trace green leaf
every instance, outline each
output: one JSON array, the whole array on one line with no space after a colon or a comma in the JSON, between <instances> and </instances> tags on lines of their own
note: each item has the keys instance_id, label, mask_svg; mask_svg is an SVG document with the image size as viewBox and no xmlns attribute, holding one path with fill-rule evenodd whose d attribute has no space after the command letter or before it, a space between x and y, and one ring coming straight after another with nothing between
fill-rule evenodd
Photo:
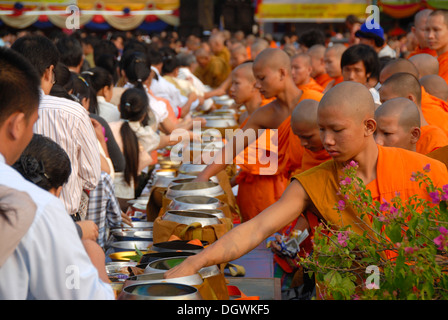
<instances>
[{"instance_id":1,"label":"green leaf","mask_svg":"<svg viewBox=\"0 0 448 320\"><path fill-rule=\"evenodd\" d=\"M386 227L386 234L393 243L401 242L402 240L401 228L399 224L395 223L393 223Z\"/></svg>"}]
</instances>

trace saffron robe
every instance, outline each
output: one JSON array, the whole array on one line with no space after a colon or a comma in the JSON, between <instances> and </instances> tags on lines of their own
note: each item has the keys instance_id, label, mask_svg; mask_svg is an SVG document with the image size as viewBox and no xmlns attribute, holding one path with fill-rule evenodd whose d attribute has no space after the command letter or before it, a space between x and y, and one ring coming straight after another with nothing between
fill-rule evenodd
<instances>
[{"instance_id":1,"label":"saffron robe","mask_svg":"<svg viewBox=\"0 0 448 320\"><path fill-rule=\"evenodd\" d=\"M448 84L448 51L438 56L439 68L439 76L441 76Z\"/></svg>"},{"instance_id":2,"label":"saffron robe","mask_svg":"<svg viewBox=\"0 0 448 320\"><path fill-rule=\"evenodd\" d=\"M314 78L314 79L319 85L325 89L325 88L333 79L326 73L319 75Z\"/></svg>"},{"instance_id":3,"label":"saffron robe","mask_svg":"<svg viewBox=\"0 0 448 320\"><path fill-rule=\"evenodd\" d=\"M435 97L427 93L425 89L422 86L422 92L421 107L423 115L426 120L428 124L437 126L440 128L448 135L448 112L444 110L444 106L446 103L442 100Z\"/></svg>"},{"instance_id":4,"label":"saffron robe","mask_svg":"<svg viewBox=\"0 0 448 320\"><path fill-rule=\"evenodd\" d=\"M421 132L420 137L416 145L416 152L423 154L427 154L441 147L448 145L448 137L443 131L443 130L436 126L432 125L425 125L420 128Z\"/></svg>"},{"instance_id":5,"label":"saffron robe","mask_svg":"<svg viewBox=\"0 0 448 320\"><path fill-rule=\"evenodd\" d=\"M408 59L413 56L419 54L428 54L434 57L437 57L437 52L434 50L427 48L423 48L423 49L418 46L417 47L417 48L408 55L407 59Z\"/></svg>"},{"instance_id":6,"label":"saffron robe","mask_svg":"<svg viewBox=\"0 0 448 320\"><path fill-rule=\"evenodd\" d=\"M298 86L299 89L304 90L308 89L310 90L314 90L322 93L324 91L324 87L323 87L316 82L313 78L310 78L310 80L308 83L301 85Z\"/></svg>"}]
</instances>

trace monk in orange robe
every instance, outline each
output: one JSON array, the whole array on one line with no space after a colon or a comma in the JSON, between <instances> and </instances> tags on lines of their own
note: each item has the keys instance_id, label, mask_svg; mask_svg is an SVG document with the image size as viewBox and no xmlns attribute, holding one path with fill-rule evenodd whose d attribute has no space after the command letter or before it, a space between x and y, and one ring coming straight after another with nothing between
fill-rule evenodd
<instances>
[{"instance_id":1,"label":"monk in orange robe","mask_svg":"<svg viewBox=\"0 0 448 320\"><path fill-rule=\"evenodd\" d=\"M447 103L427 93L425 89L420 85L421 97L415 97L420 101L414 101L419 107L420 105L424 117L428 124L438 126L448 135L448 112L445 111L447 107ZM405 59L398 59L388 63L382 70L380 74L380 81L383 85L386 80L394 74L403 73L411 74L415 79L419 79L419 74L417 69L413 63ZM399 84L395 89L402 91L407 89L404 86ZM399 96L393 92L389 92L388 94L389 98ZM383 87L378 91L383 91L383 96L385 93ZM400 86L403 89L399 89Z\"/></svg>"},{"instance_id":2,"label":"monk in orange robe","mask_svg":"<svg viewBox=\"0 0 448 320\"><path fill-rule=\"evenodd\" d=\"M326 49L325 45L317 44L312 46L308 49L307 54L311 57L311 61L312 69L311 76L321 87L325 89L328 84L333 80L328 74L325 69L324 56Z\"/></svg>"},{"instance_id":3,"label":"monk in orange robe","mask_svg":"<svg viewBox=\"0 0 448 320\"><path fill-rule=\"evenodd\" d=\"M437 160L445 164L445 165L448 169L448 145L443 147L442 147L426 155L429 157Z\"/></svg>"},{"instance_id":4,"label":"monk in orange robe","mask_svg":"<svg viewBox=\"0 0 448 320\"><path fill-rule=\"evenodd\" d=\"M443 78L448 82L448 10L437 9L433 11L428 17L427 19L425 37L429 48L436 51L439 63L439 75Z\"/></svg>"},{"instance_id":5,"label":"monk in orange robe","mask_svg":"<svg viewBox=\"0 0 448 320\"><path fill-rule=\"evenodd\" d=\"M288 184L291 173L301 166L303 150L299 139L293 134L290 124L290 117L293 109L303 99L320 99L322 94L307 90L303 91L297 88L292 79L290 58L283 50L269 48L262 51L255 60L253 66L253 71L256 81L256 86L265 98L277 97L276 99L253 112L240 133L247 135L249 139L241 139L236 133L231 143L227 143L221 152L217 155L212 163L198 175L197 181L206 181L224 168L228 164L233 163L235 156L239 154L256 140L266 140L266 149L270 151L265 155L263 160L257 157L259 161L257 166L250 166L251 176L256 179L267 179L274 181L271 175L277 175L275 187L280 186L275 195L269 194L272 190L263 190L254 183L250 193L240 197L243 201L250 202L253 207L257 201L266 203L263 198L278 198L283 192ZM253 211L258 215L259 210ZM265 134L267 139L261 138ZM258 152L263 151L259 148Z\"/></svg>"},{"instance_id":6,"label":"monk in orange robe","mask_svg":"<svg viewBox=\"0 0 448 320\"><path fill-rule=\"evenodd\" d=\"M303 90L307 89L314 90L321 93L323 92L324 88L317 83L311 76L312 70L311 59L309 55L305 53L300 53L291 57L291 69L292 77L295 83L299 89Z\"/></svg>"},{"instance_id":7,"label":"monk in orange robe","mask_svg":"<svg viewBox=\"0 0 448 320\"><path fill-rule=\"evenodd\" d=\"M408 58L408 60L414 64L417 69L419 73L419 79L427 75L438 75L439 69L439 63L437 59L437 57L434 57L428 54L417 54L412 57Z\"/></svg>"},{"instance_id":8,"label":"monk in orange robe","mask_svg":"<svg viewBox=\"0 0 448 320\"><path fill-rule=\"evenodd\" d=\"M345 51L347 47L341 44L336 44L331 47L327 48L324 55L324 60L326 72L333 79L325 88L324 93L336 85L342 82L343 80L341 65L341 61L342 55Z\"/></svg>"},{"instance_id":9,"label":"monk in orange robe","mask_svg":"<svg viewBox=\"0 0 448 320\"><path fill-rule=\"evenodd\" d=\"M434 50L429 48L427 42L425 38L425 29L427 18L431 14L433 10L429 9L424 9L415 14L414 19L414 26L411 27L411 31L415 38L417 42L417 47L408 55L408 59L415 55L425 53L437 58L437 52Z\"/></svg>"},{"instance_id":10,"label":"monk in orange robe","mask_svg":"<svg viewBox=\"0 0 448 320\"><path fill-rule=\"evenodd\" d=\"M422 102L422 92L421 87L417 79L411 73L397 73L388 78L382 85L379 91L382 103L398 97L409 99L416 105L420 115L420 137L416 144L416 151L423 154L426 154L438 148L448 144L448 137L444 130L437 125L429 122L426 117L428 112L423 109ZM439 109L435 109L441 113L447 113Z\"/></svg>"},{"instance_id":11,"label":"monk in orange robe","mask_svg":"<svg viewBox=\"0 0 448 320\"><path fill-rule=\"evenodd\" d=\"M203 267L232 261L252 250L267 238L306 210L310 210L320 219L337 228L343 226L350 226L351 230L361 235L376 237L371 228L369 219L364 217L365 224L358 224L361 220L360 214L347 204L341 214L332 208L343 198L338 193L342 166L357 163L357 175L371 191L374 200L389 201L398 194L405 201L410 197L415 195L430 201L428 191L409 179L413 172L420 171L429 163L431 169L428 175L436 187L441 187L448 182L447 168L440 162L420 154L399 148L388 148L377 145L373 137L376 127L374 116L375 105L371 94L365 86L359 83L346 81L332 88L320 101L318 112L318 121L323 145L333 159L295 176L279 200L254 218L234 228L221 238L197 254L189 257L181 264L165 273L165 278L179 277L196 273Z\"/></svg>"},{"instance_id":12,"label":"monk in orange robe","mask_svg":"<svg viewBox=\"0 0 448 320\"><path fill-rule=\"evenodd\" d=\"M433 74L434 75L428 75L420 78L419 81L420 83L427 93L445 102L448 102L448 85L445 81L444 79L437 75Z\"/></svg>"}]
</instances>

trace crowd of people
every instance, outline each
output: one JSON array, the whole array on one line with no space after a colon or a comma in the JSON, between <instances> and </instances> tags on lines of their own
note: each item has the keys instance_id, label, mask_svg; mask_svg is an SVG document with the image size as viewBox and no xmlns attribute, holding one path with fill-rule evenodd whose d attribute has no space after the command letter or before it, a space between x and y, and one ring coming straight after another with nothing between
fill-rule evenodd
<instances>
[{"instance_id":1,"label":"crowd of people","mask_svg":"<svg viewBox=\"0 0 448 320\"><path fill-rule=\"evenodd\" d=\"M448 147L448 11L427 9L417 13L411 31L400 39L389 39L380 25L370 28L363 22L348 16L346 41L337 34L331 38L317 28L304 31L300 36L285 36L278 44L272 38L215 30L207 37L189 36L181 41L175 31L148 38L136 32L114 33L101 37L83 30L69 35L62 32L45 35L39 32L4 36L0 53L0 253L0 299L115 299L105 269L105 248L109 228L133 224L126 212L130 201L139 197L158 161L158 150L177 144L182 138L171 139L170 134L176 129L184 129L186 138L197 139L193 131L193 121L206 122L198 115L217 109L213 97L229 95L235 103L229 107L241 112L239 129L260 132L258 147L276 153L278 162L274 170L267 173L269 164L249 160L252 152L246 152L231 185L238 185L237 203L243 223L226 234L223 238L167 273L167 277L191 274L206 266L234 260L277 232L288 234L294 229L313 229L322 219L337 226L355 220L354 212L347 210L341 218L333 212L339 168L354 159L359 165L358 175L379 199L387 198L396 190L404 198L416 194L427 197L424 190L395 182L430 162L433 181L438 185L448 182L443 150ZM253 146L249 138L242 146L227 143L217 157L196 179L206 181ZM314 286L297 282L295 273L282 271L285 298L311 298ZM280 264L282 259L277 239L272 245ZM408 164L400 171L389 167L398 161ZM273 129L279 142L274 146L268 137ZM311 236L304 245L304 252L312 250ZM69 283L70 269L77 277Z\"/></svg>"}]
</instances>

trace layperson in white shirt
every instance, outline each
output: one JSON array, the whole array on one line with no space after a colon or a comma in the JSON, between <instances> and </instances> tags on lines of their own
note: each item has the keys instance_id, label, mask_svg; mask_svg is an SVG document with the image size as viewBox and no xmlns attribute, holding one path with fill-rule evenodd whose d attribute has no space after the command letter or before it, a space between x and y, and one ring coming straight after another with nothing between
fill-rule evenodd
<instances>
[{"instance_id":1,"label":"layperson in white shirt","mask_svg":"<svg viewBox=\"0 0 448 320\"><path fill-rule=\"evenodd\" d=\"M54 82L53 70L59 59L59 55L55 46L48 38L41 36L26 36L16 40L12 48L26 57L36 69L41 78L41 98L39 108L39 118L34 125L34 132L49 137L59 144L67 153L71 161L73 173L68 182L62 189L61 197L67 212L71 215L76 215L80 207L83 189L93 190L99 181L101 172L100 163L100 155L95 132L87 111L80 104L67 99L50 96L49 93Z\"/></svg>"},{"instance_id":2,"label":"layperson in white shirt","mask_svg":"<svg viewBox=\"0 0 448 320\"><path fill-rule=\"evenodd\" d=\"M10 214L11 222L18 225L20 232L8 229L9 219L0 219L2 250L0 260L0 299L20 300L29 299L56 300L68 300L115 299L111 285L102 280L82 244L74 223L67 213L61 201L50 193L25 180L11 165L17 160L33 136L33 126L38 117L38 110L40 94L39 84L40 76L29 62L13 50L2 48L0 52L0 121L0 184L4 195L5 189L11 200L4 202L4 197L0 198L3 205L3 211L10 212L18 207L14 214ZM48 68L44 73L44 78L51 79L52 68ZM18 234L20 235L9 239L8 234Z\"/></svg>"}]
</instances>

